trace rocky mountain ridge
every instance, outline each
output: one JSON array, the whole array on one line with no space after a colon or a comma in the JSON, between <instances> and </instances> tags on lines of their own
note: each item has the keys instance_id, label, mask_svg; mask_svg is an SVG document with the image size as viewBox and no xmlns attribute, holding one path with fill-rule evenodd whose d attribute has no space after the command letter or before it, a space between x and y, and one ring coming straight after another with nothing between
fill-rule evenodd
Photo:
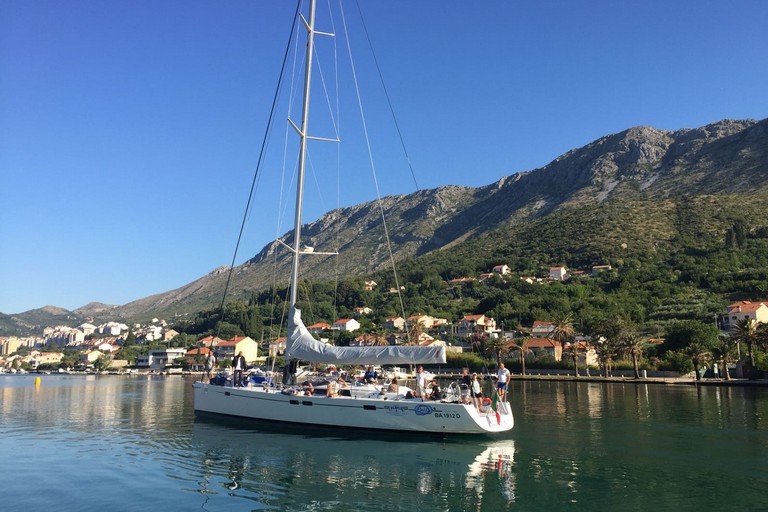
<instances>
[{"instance_id":1,"label":"rocky mountain ridge","mask_svg":"<svg viewBox=\"0 0 768 512\"><path fill-rule=\"evenodd\" d=\"M303 228L306 244L327 252L338 243L339 261L329 256L314 256L303 261L303 274L310 279L330 278L338 272L344 276L367 274L386 266L390 257L379 209L384 208L395 260L417 257L450 248L464 242L573 208L595 208L612 201L660 201L670 198L730 194L760 194L768 192L768 120L724 120L698 128L668 131L642 126L602 137L587 145L567 152L543 167L505 177L484 187L447 186L383 198L381 204L370 202L331 211ZM228 269L225 265L183 287L109 309L110 315L124 319L192 312L217 304L221 300ZM288 252L274 241L234 271L231 296L243 296L272 282L274 274L286 275L289 263ZM293 233L287 233L283 241L290 245Z\"/></svg>"}]
</instances>

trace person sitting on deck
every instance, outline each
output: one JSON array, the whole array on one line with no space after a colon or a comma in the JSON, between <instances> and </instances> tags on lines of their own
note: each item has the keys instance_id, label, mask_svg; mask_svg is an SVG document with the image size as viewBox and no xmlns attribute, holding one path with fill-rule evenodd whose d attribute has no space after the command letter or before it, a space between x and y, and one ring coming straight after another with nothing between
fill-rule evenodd
<instances>
[{"instance_id":1,"label":"person sitting on deck","mask_svg":"<svg viewBox=\"0 0 768 512\"><path fill-rule=\"evenodd\" d=\"M470 403L470 389L472 385L472 378L469 374L469 369L465 367L462 371L462 375L460 388L461 392L461 402L465 404Z\"/></svg>"},{"instance_id":2,"label":"person sitting on deck","mask_svg":"<svg viewBox=\"0 0 768 512\"><path fill-rule=\"evenodd\" d=\"M399 386L398 381L396 377L393 377L389 385L387 390L388 392L399 393Z\"/></svg>"},{"instance_id":3,"label":"person sitting on deck","mask_svg":"<svg viewBox=\"0 0 768 512\"><path fill-rule=\"evenodd\" d=\"M373 366L368 366L367 370L365 371L363 379L365 383L373 383L377 380L377 375L375 371Z\"/></svg>"},{"instance_id":4,"label":"person sitting on deck","mask_svg":"<svg viewBox=\"0 0 768 512\"><path fill-rule=\"evenodd\" d=\"M326 394L327 397L337 397L338 395L339 387L339 383L336 381L329 381L327 385Z\"/></svg>"},{"instance_id":5,"label":"person sitting on deck","mask_svg":"<svg viewBox=\"0 0 768 512\"><path fill-rule=\"evenodd\" d=\"M431 393L429 397L430 400L439 400L443 397L442 396L441 390L438 384L436 379L433 379L431 383Z\"/></svg>"}]
</instances>

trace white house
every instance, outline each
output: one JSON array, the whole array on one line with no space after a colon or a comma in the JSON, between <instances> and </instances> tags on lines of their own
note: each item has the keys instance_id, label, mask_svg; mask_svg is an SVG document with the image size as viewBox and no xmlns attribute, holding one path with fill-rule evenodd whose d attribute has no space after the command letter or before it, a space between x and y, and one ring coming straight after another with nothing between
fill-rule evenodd
<instances>
[{"instance_id":1,"label":"white house","mask_svg":"<svg viewBox=\"0 0 768 512\"><path fill-rule=\"evenodd\" d=\"M336 330L349 332L357 330L360 328L360 324L357 320L353 319L340 319L333 323L333 329Z\"/></svg>"},{"instance_id":2,"label":"white house","mask_svg":"<svg viewBox=\"0 0 768 512\"><path fill-rule=\"evenodd\" d=\"M531 336L535 338L546 338L550 336L554 330L555 326L555 322L545 321L534 321L531 331Z\"/></svg>"},{"instance_id":3,"label":"white house","mask_svg":"<svg viewBox=\"0 0 768 512\"><path fill-rule=\"evenodd\" d=\"M77 327L87 336L87 335L91 335L95 333L97 328L95 325L88 323L84 323Z\"/></svg>"},{"instance_id":4,"label":"white house","mask_svg":"<svg viewBox=\"0 0 768 512\"><path fill-rule=\"evenodd\" d=\"M174 360L185 357L187 352L185 348L178 347L180 348L171 348L155 350L151 350L147 355L137 356L137 366L147 368L158 370L163 370L167 367L173 364Z\"/></svg>"},{"instance_id":5,"label":"white house","mask_svg":"<svg viewBox=\"0 0 768 512\"><path fill-rule=\"evenodd\" d=\"M387 317L384 323L384 328L390 330L404 330L406 321L401 317Z\"/></svg>"},{"instance_id":6,"label":"white house","mask_svg":"<svg viewBox=\"0 0 768 512\"><path fill-rule=\"evenodd\" d=\"M115 322L108 322L108 323L100 325L97 330L101 334L109 335L114 336L120 336L121 332L128 331L128 325Z\"/></svg>"},{"instance_id":7,"label":"white house","mask_svg":"<svg viewBox=\"0 0 768 512\"><path fill-rule=\"evenodd\" d=\"M499 274L504 275L508 274L512 271L511 270L506 264L501 264L503 265L497 265L493 267L492 271Z\"/></svg>"},{"instance_id":8,"label":"white house","mask_svg":"<svg viewBox=\"0 0 768 512\"><path fill-rule=\"evenodd\" d=\"M549 271L549 280L562 281L567 280L568 274L566 267L562 266L555 267L551 267Z\"/></svg>"}]
</instances>

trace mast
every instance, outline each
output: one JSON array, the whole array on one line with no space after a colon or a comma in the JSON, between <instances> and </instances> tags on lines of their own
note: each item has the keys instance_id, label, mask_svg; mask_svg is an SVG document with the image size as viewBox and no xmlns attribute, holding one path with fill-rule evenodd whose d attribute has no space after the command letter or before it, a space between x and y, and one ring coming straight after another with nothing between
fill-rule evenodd
<instances>
[{"instance_id":1,"label":"mast","mask_svg":"<svg viewBox=\"0 0 768 512\"><path fill-rule=\"evenodd\" d=\"M301 127L297 127L289 118L289 121L300 137L300 144L296 196L295 220L294 225L293 258L290 282L290 294L289 299L291 318L297 301L301 248L301 234L306 153L308 137L309 112L314 45L316 1L310 0L309 20L301 16L307 31L306 60ZM283 373L283 383L287 385L295 384L297 363L296 359L289 359L286 363Z\"/></svg>"},{"instance_id":2,"label":"mast","mask_svg":"<svg viewBox=\"0 0 768 512\"><path fill-rule=\"evenodd\" d=\"M293 249L293 262L290 283L290 305L292 309L295 305L297 300L300 257L303 196L306 154L308 136L309 110L314 40L315 10L316 4L315 0L310 0L309 21L302 17L307 30L306 61L301 128L297 130L300 137L300 146L297 183Z\"/></svg>"}]
</instances>

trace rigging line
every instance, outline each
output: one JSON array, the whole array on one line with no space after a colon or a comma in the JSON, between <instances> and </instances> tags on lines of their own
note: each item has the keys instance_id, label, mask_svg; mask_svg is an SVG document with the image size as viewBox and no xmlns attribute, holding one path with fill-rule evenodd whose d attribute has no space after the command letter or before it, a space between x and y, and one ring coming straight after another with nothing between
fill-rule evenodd
<instances>
[{"instance_id":1,"label":"rigging line","mask_svg":"<svg viewBox=\"0 0 768 512\"><path fill-rule=\"evenodd\" d=\"M272 126L272 122L282 84L287 61L295 27L300 11L301 1L299 0L294 17L279 76L263 140L250 190L246 207L241 224L236 245L234 252L220 306L223 322L224 305L235 267L235 263L243 235L248 216L252 203L255 190L263 163L263 159L269 136ZM217 336L220 328L220 323L217 332Z\"/></svg>"},{"instance_id":2,"label":"rigging line","mask_svg":"<svg viewBox=\"0 0 768 512\"><path fill-rule=\"evenodd\" d=\"M275 230L275 241L281 240L281 227L287 214L288 202L283 202L285 189L293 182L297 166L298 155L295 156L293 170L288 185L286 183L289 137L291 132L290 125L290 120L292 116L292 107L298 88L296 77L299 54L299 38L295 36L293 40L294 48L292 54L291 77L288 97L288 120L285 124L283 140L283 148L279 200L276 211L277 215ZM272 282L272 291L270 295L270 332L276 341L282 335L282 327L287 319L286 304L290 288L286 287L285 296L281 298L278 294L278 253L282 247L273 241ZM275 334L275 311L280 297L282 306L279 322ZM298 14L294 19L294 29L298 23L302 0L299 0ZM272 364L274 369L277 359L273 359ZM280 347L276 346L276 350Z\"/></svg>"},{"instance_id":3,"label":"rigging line","mask_svg":"<svg viewBox=\"0 0 768 512\"><path fill-rule=\"evenodd\" d=\"M338 43L338 38L334 36L333 41L334 75L335 99L335 116L332 121L334 127L336 131L336 136L337 140L341 141L341 130L342 122L340 110L340 89ZM334 283L333 294L333 323L335 324L339 317L338 291L340 279L340 257L334 258L333 272ZM336 209L340 212L340 196L341 182L340 178L341 170L341 144L336 144ZM338 253L340 249L340 235L341 227L337 222L333 236L334 250ZM335 18L333 14L333 10L329 8L330 20L331 27L334 34L338 32ZM334 330L333 345L337 345L338 337Z\"/></svg>"},{"instance_id":4,"label":"rigging line","mask_svg":"<svg viewBox=\"0 0 768 512\"><path fill-rule=\"evenodd\" d=\"M367 27L360 8L359 2L356 3L362 24L363 30L366 36L377 72L394 122L409 169L417 191L420 190L411 161L404 140L390 97L388 93L378 61L376 57Z\"/></svg>"},{"instance_id":5,"label":"rigging line","mask_svg":"<svg viewBox=\"0 0 768 512\"><path fill-rule=\"evenodd\" d=\"M361 98L361 96L349 39L346 27L346 20L341 2L340 7L342 23L345 28L344 32L353 80L355 88L362 125L370 164L377 197L377 204L379 208L390 260L392 266L394 278L402 313L405 319L405 310L394 258L390 236L376 173L375 165L371 149L370 139ZM407 339L410 341L410 334Z\"/></svg>"}]
</instances>

